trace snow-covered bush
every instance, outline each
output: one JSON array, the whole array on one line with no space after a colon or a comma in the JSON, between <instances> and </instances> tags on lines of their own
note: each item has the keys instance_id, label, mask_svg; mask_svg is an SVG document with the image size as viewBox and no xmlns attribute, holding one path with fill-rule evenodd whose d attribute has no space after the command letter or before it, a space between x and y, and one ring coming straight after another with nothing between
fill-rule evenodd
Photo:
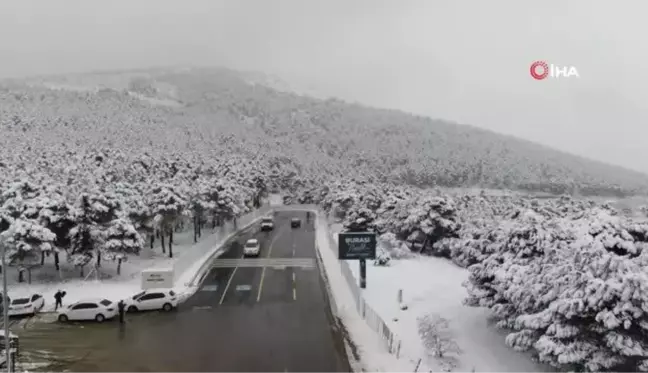
<instances>
[{"instance_id":1,"label":"snow-covered bush","mask_svg":"<svg viewBox=\"0 0 648 373\"><path fill-rule=\"evenodd\" d=\"M512 227L508 238L484 261L469 268L471 272L468 284L469 296L467 305L489 307L499 321L498 326L513 330L507 338L508 345L519 350L532 350L541 361L562 368L591 371L610 370L642 370L647 358L648 318L644 310L648 310L648 279L643 272L648 262L648 253L644 249L648 243L646 224L638 224L599 210L599 214L586 220L555 219L534 224L520 224Z\"/></svg>"},{"instance_id":2,"label":"snow-covered bush","mask_svg":"<svg viewBox=\"0 0 648 373\"><path fill-rule=\"evenodd\" d=\"M397 259L401 259L410 258L414 256L414 254L406 244L402 241L397 238L395 234L391 232L388 232L378 236L377 246L392 258Z\"/></svg>"},{"instance_id":3,"label":"snow-covered bush","mask_svg":"<svg viewBox=\"0 0 648 373\"><path fill-rule=\"evenodd\" d=\"M441 317L438 314L432 313L417 318L418 333L429 355L431 362L435 365L440 365L444 371L451 371L458 366L458 355L462 352L455 340L455 336L452 334L448 320Z\"/></svg>"}]
</instances>

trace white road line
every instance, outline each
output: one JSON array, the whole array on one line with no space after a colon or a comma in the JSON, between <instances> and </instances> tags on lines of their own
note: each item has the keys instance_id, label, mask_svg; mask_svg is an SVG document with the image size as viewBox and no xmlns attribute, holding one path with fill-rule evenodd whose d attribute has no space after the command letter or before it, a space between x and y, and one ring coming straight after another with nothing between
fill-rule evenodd
<instances>
[{"instance_id":1,"label":"white road line","mask_svg":"<svg viewBox=\"0 0 648 373\"><path fill-rule=\"evenodd\" d=\"M266 267L264 266L262 270L261 279L260 278L259 288L257 296L257 302L259 302L261 298L263 288L264 278L265 280ZM266 258L270 258L274 244L278 238L283 232L280 227L279 230L276 235L271 242L269 248Z\"/></svg>"},{"instance_id":2,"label":"white road line","mask_svg":"<svg viewBox=\"0 0 648 373\"><path fill-rule=\"evenodd\" d=\"M230 276L227 283L223 293L219 302L219 305L223 305L221 304L223 303L228 290L230 286L234 276L238 268L239 267L235 267ZM244 258L244 255L242 255L241 258Z\"/></svg>"},{"instance_id":3,"label":"white road line","mask_svg":"<svg viewBox=\"0 0 648 373\"><path fill-rule=\"evenodd\" d=\"M219 305L222 305L233 278L238 268L239 267L235 267L231 274L229 279L227 283L223 293L219 302Z\"/></svg>"}]
</instances>

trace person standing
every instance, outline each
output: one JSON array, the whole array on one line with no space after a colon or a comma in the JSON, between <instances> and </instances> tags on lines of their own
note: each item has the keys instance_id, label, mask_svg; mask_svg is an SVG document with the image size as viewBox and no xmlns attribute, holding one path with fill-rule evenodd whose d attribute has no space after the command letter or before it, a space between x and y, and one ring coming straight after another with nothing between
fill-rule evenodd
<instances>
[{"instance_id":1,"label":"person standing","mask_svg":"<svg viewBox=\"0 0 648 373\"><path fill-rule=\"evenodd\" d=\"M65 292L63 292L60 290L59 290L54 294L55 302L55 312L60 306L61 308L63 307L62 300L65 295Z\"/></svg>"},{"instance_id":2,"label":"person standing","mask_svg":"<svg viewBox=\"0 0 648 373\"><path fill-rule=\"evenodd\" d=\"M119 320L120 324L124 324L124 318L125 308L125 304L123 300L120 300L118 303Z\"/></svg>"}]
</instances>

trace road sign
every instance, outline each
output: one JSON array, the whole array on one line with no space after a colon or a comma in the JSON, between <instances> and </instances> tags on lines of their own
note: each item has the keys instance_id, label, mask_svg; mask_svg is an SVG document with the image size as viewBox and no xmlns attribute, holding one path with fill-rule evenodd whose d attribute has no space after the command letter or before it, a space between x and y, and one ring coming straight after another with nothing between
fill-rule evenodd
<instances>
[{"instance_id":1,"label":"road sign","mask_svg":"<svg viewBox=\"0 0 648 373\"><path fill-rule=\"evenodd\" d=\"M344 233L339 233L338 238L338 259L343 260L366 259L376 259L376 234L369 232L346 232Z\"/></svg>"}]
</instances>

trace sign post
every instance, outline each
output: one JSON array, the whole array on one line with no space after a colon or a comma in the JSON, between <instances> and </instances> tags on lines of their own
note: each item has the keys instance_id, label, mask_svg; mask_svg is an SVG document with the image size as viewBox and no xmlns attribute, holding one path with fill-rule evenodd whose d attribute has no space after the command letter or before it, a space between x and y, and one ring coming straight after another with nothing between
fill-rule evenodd
<instances>
[{"instance_id":1,"label":"sign post","mask_svg":"<svg viewBox=\"0 0 648 373\"><path fill-rule=\"evenodd\" d=\"M347 232L338 234L338 260L359 260L360 268L360 288L366 288L366 260L368 259L372 260L376 258L376 234L369 232Z\"/></svg>"}]
</instances>

